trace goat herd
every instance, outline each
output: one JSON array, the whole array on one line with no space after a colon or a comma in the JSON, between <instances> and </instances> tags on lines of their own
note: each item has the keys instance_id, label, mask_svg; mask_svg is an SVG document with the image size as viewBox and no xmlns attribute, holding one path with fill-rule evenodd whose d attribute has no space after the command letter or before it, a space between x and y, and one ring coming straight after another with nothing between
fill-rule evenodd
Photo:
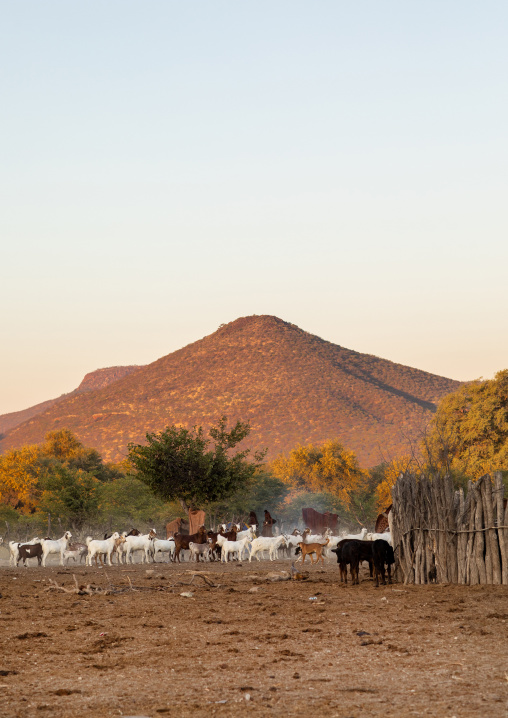
<instances>
[{"instance_id":1,"label":"goat herd","mask_svg":"<svg viewBox=\"0 0 508 718\"><path fill-rule=\"evenodd\" d=\"M219 560L226 563L231 560L259 559L267 553L270 560L297 555L295 562L301 560L303 565L308 554L311 564L322 562L329 552L335 553L340 569L341 581L347 583L347 565L349 565L353 585L359 583L359 566L362 561L367 561L377 586L380 580L385 585L385 565L391 582L391 566L395 562L390 533L373 534L362 528L361 534L334 536L329 528L322 534L312 535L310 529L305 529L302 534L297 528L290 534L256 537L256 525L242 531L240 525L233 525L229 530L222 524L217 532L207 531L203 525L195 534L189 535L177 533L165 539L159 539L154 528L144 535L135 529L121 535L117 532L100 540L87 537L86 543L71 543L72 535L68 530L59 540L35 538L26 543L9 542L10 565L17 566L21 559L25 567L28 559L37 558L39 565L46 566L46 560L51 554L60 556L60 564L64 565L71 558L76 562L85 559L88 566L103 564L112 565L112 558L116 556L117 564L134 563L134 554L141 551L141 562L155 562L157 554L168 554L168 561L179 562L186 555L192 560Z\"/></svg>"}]
</instances>

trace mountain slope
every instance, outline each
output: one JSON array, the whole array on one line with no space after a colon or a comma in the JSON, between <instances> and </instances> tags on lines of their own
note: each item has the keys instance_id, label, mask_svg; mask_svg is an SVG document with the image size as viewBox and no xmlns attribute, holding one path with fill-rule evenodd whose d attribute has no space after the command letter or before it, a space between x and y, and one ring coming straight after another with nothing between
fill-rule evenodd
<instances>
[{"instance_id":1,"label":"mountain slope","mask_svg":"<svg viewBox=\"0 0 508 718\"><path fill-rule=\"evenodd\" d=\"M9 430L15 427L48 409L56 403L61 401L67 397L104 387L131 373L140 367L134 365L129 366L118 366L99 369L86 374L79 386L69 394L65 394L55 399L51 399L23 410L0 415L0 437Z\"/></svg>"},{"instance_id":2,"label":"mountain slope","mask_svg":"<svg viewBox=\"0 0 508 718\"><path fill-rule=\"evenodd\" d=\"M406 450L406 435L413 435L428 421L439 399L459 386L458 382L335 345L275 317L263 315L242 318L221 327L214 333L152 363L102 389L67 398L9 432L2 442L2 449L40 441L48 430L66 427L75 432L85 444L96 447L108 461L124 457L129 441L142 442L147 431L158 431L173 422L188 426L213 424L222 413L231 420L249 420L252 428L249 444L256 448L268 447L268 458L299 443L319 442L329 438L337 438L357 453L363 465L371 465Z\"/></svg>"}]
</instances>

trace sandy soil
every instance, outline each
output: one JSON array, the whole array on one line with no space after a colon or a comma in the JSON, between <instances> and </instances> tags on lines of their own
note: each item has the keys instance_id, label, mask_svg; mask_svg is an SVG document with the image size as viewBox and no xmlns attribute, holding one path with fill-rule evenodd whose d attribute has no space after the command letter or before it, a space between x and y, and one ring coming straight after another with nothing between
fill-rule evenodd
<instances>
[{"instance_id":1,"label":"sandy soil","mask_svg":"<svg viewBox=\"0 0 508 718\"><path fill-rule=\"evenodd\" d=\"M375 716L498 717L508 715L508 591L506 587L406 586L398 584L375 589L365 572L360 587L339 585L337 566L331 560L322 568L313 567L309 581L266 582L267 573L288 570L288 561L220 565L207 563L205 569L217 587L205 586L200 578L187 587L194 565L151 564L152 576L143 565L102 569L48 567L20 569L0 567L0 714L3 718L35 716L218 716L337 716L344 718ZM111 595L84 596L47 589L51 579L71 589L74 572L80 584L126 587L129 579L140 590ZM190 590L192 598L179 595Z\"/></svg>"}]
</instances>

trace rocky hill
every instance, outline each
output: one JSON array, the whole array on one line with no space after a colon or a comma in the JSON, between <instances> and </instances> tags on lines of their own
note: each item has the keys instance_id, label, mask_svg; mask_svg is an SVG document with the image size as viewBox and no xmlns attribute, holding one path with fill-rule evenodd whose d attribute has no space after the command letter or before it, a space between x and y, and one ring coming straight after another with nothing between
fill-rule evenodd
<instances>
[{"instance_id":1,"label":"rocky hill","mask_svg":"<svg viewBox=\"0 0 508 718\"><path fill-rule=\"evenodd\" d=\"M430 418L440 398L458 388L459 382L344 348L326 341L276 317L263 315L241 318L220 327L217 331L102 388L65 398L11 430L2 441L2 449L41 441L48 430L66 427L75 432L86 445L96 447L107 460L117 460L125 456L129 441L142 442L145 434L175 423L190 427L215 423L220 414L226 414L230 421L249 420L253 429L248 443L254 448L268 447L268 459L299 444L335 438L356 452L365 467L407 451L407 437L416 435Z\"/></svg>"},{"instance_id":2,"label":"rocky hill","mask_svg":"<svg viewBox=\"0 0 508 718\"><path fill-rule=\"evenodd\" d=\"M51 399L23 410L0 415L0 439L9 430L15 427L48 409L56 403L71 396L101 388L106 386L140 368L134 364L130 366L119 366L99 369L86 374L79 386L74 390L55 399Z\"/></svg>"}]
</instances>

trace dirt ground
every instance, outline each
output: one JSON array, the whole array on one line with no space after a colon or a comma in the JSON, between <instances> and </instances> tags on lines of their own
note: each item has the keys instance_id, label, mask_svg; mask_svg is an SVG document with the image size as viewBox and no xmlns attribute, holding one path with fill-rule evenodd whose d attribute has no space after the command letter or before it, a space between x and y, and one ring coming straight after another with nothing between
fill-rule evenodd
<instances>
[{"instance_id":1,"label":"dirt ground","mask_svg":"<svg viewBox=\"0 0 508 718\"><path fill-rule=\"evenodd\" d=\"M364 571L361 586L339 585L337 564L329 559L324 567L311 567L309 581L266 581L267 574L289 569L288 561L203 566L215 588L198 578L188 587L195 564L136 565L98 569L81 566L16 569L0 566L0 714L3 718L35 716L166 716L178 718L209 716L336 716L343 718L370 716L502 717L508 714L508 591L506 587L406 586L399 584L375 588ZM81 595L48 589L50 579L68 588L73 587L73 572L79 583L122 589L131 585L143 589L108 595Z\"/></svg>"}]
</instances>

